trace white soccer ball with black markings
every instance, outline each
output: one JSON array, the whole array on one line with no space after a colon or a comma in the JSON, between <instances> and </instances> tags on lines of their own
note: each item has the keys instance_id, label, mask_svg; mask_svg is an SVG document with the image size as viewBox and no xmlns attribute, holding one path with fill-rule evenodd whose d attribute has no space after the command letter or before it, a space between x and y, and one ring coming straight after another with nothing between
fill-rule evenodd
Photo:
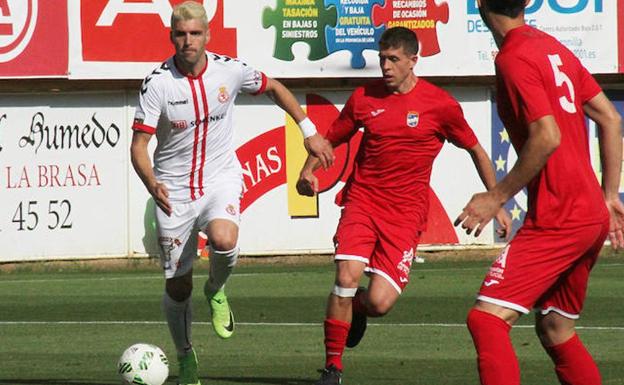
<instances>
[{"instance_id":1,"label":"white soccer ball with black markings","mask_svg":"<svg viewBox=\"0 0 624 385\"><path fill-rule=\"evenodd\" d=\"M137 343L126 349L121 356L118 362L118 372L122 378L123 384L132 385L162 385L168 377L169 372L168 363L168 359L160 348L154 345L143 343Z\"/></svg>"}]
</instances>

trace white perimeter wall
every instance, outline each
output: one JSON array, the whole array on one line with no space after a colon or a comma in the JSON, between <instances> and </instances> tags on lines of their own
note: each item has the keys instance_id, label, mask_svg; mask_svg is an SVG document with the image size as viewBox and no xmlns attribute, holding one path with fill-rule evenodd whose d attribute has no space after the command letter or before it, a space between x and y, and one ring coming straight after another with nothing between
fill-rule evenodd
<instances>
[{"instance_id":1,"label":"white perimeter wall","mask_svg":"<svg viewBox=\"0 0 624 385\"><path fill-rule=\"evenodd\" d=\"M0 231L0 262L23 260L110 257L156 254L158 250L155 240L152 202L132 168L129 158L130 128L136 102L135 92L0 95ZM266 254L331 252L333 236L339 216L339 209L333 202L335 194L342 185L341 181L318 197L318 217L292 218L289 209L288 187L292 180L286 177L287 160L292 158L281 153L280 159L266 157L273 144L259 136L268 133L283 133L286 115L265 97L239 96L235 110L236 139L239 146L252 141L260 142L268 151L258 150L258 156L247 150L252 159L261 159L262 164L251 167L255 180L246 179L246 187L257 195L257 199L247 207L242 216L240 247L244 254ZM473 193L484 190L467 153L447 143L435 163L431 184L446 211L447 219L452 222ZM484 148L490 152L492 136L490 91L483 87L449 89L461 103L468 121L474 129ZM296 92L301 105L306 105L306 94L313 93L331 102L327 107L337 114L348 97L348 92L309 92ZM477 238L455 231L460 245L491 245L495 242L491 226ZM301 152L299 145L287 145L289 153ZM274 178L271 186L266 185L269 176ZM258 194L259 186L268 190Z\"/></svg>"}]
</instances>

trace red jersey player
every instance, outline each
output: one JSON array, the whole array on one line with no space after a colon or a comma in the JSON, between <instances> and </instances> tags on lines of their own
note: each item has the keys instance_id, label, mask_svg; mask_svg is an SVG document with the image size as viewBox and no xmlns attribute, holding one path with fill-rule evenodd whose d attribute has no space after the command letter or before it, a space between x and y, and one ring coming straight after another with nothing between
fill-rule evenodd
<instances>
[{"instance_id":1,"label":"red jersey player","mask_svg":"<svg viewBox=\"0 0 624 385\"><path fill-rule=\"evenodd\" d=\"M465 120L459 104L448 93L417 77L412 70L417 60L418 42L415 34L409 29L399 27L386 30L381 38L379 56L383 79L356 89L347 102L339 117L329 129L326 138L335 146L348 141L360 127L364 127L364 134L351 176L337 201L344 207L334 240L336 268L335 286L329 297L325 324L326 366L317 385L335 385L342 381L342 354L345 346L350 347L357 345L365 330L367 316L383 316L391 309L409 280L409 273L421 232L425 230L428 207L429 183L433 162L446 140L468 151L486 187L491 189L495 183L495 174L488 156ZM310 155L301 172L298 189L301 194L312 195L317 191L318 182L312 171L320 164L317 159ZM357 288L363 272L370 273L369 289ZM500 220L503 225L502 234L509 230L510 220L501 209Z\"/></svg>"},{"instance_id":2,"label":"red jersey player","mask_svg":"<svg viewBox=\"0 0 624 385\"><path fill-rule=\"evenodd\" d=\"M456 221L469 233L476 229L477 235L504 203L526 185L528 189L528 212L523 226L493 264L481 286L476 303L469 313L467 323L477 351L479 374L483 385L520 385L519 367L509 336L511 325L532 308L536 308L536 331L543 346L552 359L560 382L569 385L598 385L602 381L597 367L575 332L575 321L582 310L589 274L608 235L614 248L624 246L622 231L624 208L618 194L622 157L621 118L593 78L572 53L551 36L526 25L523 18L527 0L478 0L482 18L492 32L500 50L496 60L497 101L499 114L508 131L513 145L518 154L518 160L507 176L488 192L475 194ZM598 125L603 175L601 188L591 168L585 113Z\"/></svg>"}]
</instances>

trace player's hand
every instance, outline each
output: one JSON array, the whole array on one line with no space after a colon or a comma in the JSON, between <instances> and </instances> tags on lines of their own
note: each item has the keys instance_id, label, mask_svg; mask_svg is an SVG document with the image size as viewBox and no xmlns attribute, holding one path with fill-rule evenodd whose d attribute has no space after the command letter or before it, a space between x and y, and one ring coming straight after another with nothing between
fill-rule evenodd
<instances>
[{"instance_id":1,"label":"player's hand","mask_svg":"<svg viewBox=\"0 0 624 385\"><path fill-rule=\"evenodd\" d=\"M455 227L461 224L461 226L469 235L474 231L474 236L479 236L484 228L497 214L502 206L491 191L487 192L475 194L454 222Z\"/></svg>"},{"instance_id":2,"label":"player's hand","mask_svg":"<svg viewBox=\"0 0 624 385\"><path fill-rule=\"evenodd\" d=\"M316 157L320 160L321 164L324 169L327 169L333 165L335 157L331 143L318 133L314 135L309 137L304 140L304 145L308 153Z\"/></svg>"},{"instance_id":3,"label":"player's hand","mask_svg":"<svg viewBox=\"0 0 624 385\"><path fill-rule=\"evenodd\" d=\"M512 223L512 219L504 208L501 208L496 215L496 220L499 226L496 230L497 235L502 239L507 240L511 233Z\"/></svg>"},{"instance_id":4,"label":"player's hand","mask_svg":"<svg viewBox=\"0 0 624 385\"><path fill-rule=\"evenodd\" d=\"M307 170L303 170L298 181L296 186L297 190L300 195L309 196L314 196L318 191L318 179L311 171Z\"/></svg>"},{"instance_id":5,"label":"player's hand","mask_svg":"<svg viewBox=\"0 0 624 385\"><path fill-rule=\"evenodd\" d=\"M607 199L605 202L608 209L610 215L610 219L609 238L612 248L616 250L620 248L624 248L624 206L618 197L613 199Z\"/></svg>"},{"instance_id":6,"label":"player's hand","mask_svg":"<svg viewBox=\"0 0 624 385\"><path fill-rule=\"evenodd\" d=\"M169 193L167 187L163 183L157 182L150 188L150 193L158 207L169 216L171 215L172 211L168 197L169 197Z\"/></svg>"}]
</instances>

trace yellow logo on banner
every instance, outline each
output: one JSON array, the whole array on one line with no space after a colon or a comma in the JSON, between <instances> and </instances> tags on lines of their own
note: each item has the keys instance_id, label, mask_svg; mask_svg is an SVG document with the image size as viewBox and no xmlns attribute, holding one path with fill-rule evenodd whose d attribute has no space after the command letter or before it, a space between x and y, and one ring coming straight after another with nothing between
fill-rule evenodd
<instances>
[{"instance_id":1,"label":"yellow logo on banner","mask_svg":"<svg viewBox=\"0 0 624 385\"><path fill-rule=\"evenodd\" d=\"M310 197L299 195L296 189L296 185L299 178L299 174L307 157L307 152L303 146L303 137L297 123L286 113L285 137L286 147L286 169L288 202L288 214L292 217L318 217L319 213L318 208L318 195Z\"/></svg>"}]
</instances>

